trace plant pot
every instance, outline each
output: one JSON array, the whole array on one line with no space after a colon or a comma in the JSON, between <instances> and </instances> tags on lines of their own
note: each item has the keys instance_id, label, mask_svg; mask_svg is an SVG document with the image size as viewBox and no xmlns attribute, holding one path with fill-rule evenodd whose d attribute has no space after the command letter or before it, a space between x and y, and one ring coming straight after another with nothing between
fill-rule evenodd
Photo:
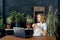
<instances>
[{"instance_id":1,"label":"plant pot","mask_svg":"<svg viewBox=\"0 0 60 40\"><path fill-rule=\"evenodd\" d=\"M9 29L11 29L11 24L7 24L6 28Z\"/></svg>"},{"instance_id":2,"label":"plant pot","mask_svg":"<svg viewBox=\"0 0 60 40\"><path fill-rule=\"evenodd\" d=\"M5 36L6 35L5 30L6 29L0 29L0 38Z\"/></svg>"},{"instance_id":3,"label":"plant pot","mask_svg":"<svg viewBox=\"0 0 60 40\"><path fill-rule=\"evenodd\" d=\"M20 27L25 28L26 28L26 22L20 22Z\"/></svg>"},{"instance_id":4,"label":"plant pot","mask_svg":"<svg viewBox=\"0 0 60 40\"><path fill-rule=\"evenodd\" d=\"M15 27L20 27L20 22L15 22Z\"/></svg>"},{"instance_id":5,"label":"plant pot","mask_svg":"<svg viewBox=\"0 0 60 40\"><path fill-rule=\"evenodd\" d=\"M30 29L31 28L31 24L29 23L26 24L27 29Z\"/></svg>"},{"instance_id":6,"label":"plant pot","mask_svg":"<svg viewBox=\"0 0 60 40\"><path fill-rule=\"evenodd\" d=\"M6 33L6 35L14 35L14 31L11 29L7 30L9 29L5 29Z\"/></svg>"}]
</instances>

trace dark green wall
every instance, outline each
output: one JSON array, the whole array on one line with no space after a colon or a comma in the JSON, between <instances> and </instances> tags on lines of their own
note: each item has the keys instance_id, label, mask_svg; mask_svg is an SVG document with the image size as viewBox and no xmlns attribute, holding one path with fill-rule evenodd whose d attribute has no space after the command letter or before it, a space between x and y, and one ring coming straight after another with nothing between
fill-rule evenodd
<instances>
[{"instance_id":1,"label":"dark green wall","mask_svg":"<svg viewBox=\"0 0 60 40\"><path fill-rule=\"evenodd\" d=\"M3 13L3 0L0 0L0 15L4 14Z\"/></svg>"},{"instance_id":2,"label":"dark green wall","mask_svg":"<svg viewBox=\"0 0 60 40\"><path fill-rule=\"evenodd\" d=\"M46 8L47 9L49 5L52 5L54 9L58 7L58 0L4 0L4 16L6 17L10 15L8 14L12 11L10 10L15 10L21 12L25 12L23 13L32 15L33 13L33 7L36 6L45 6ZM1 6L1 5L0 4L0 6Z\"/></svg>"}]
</instances>

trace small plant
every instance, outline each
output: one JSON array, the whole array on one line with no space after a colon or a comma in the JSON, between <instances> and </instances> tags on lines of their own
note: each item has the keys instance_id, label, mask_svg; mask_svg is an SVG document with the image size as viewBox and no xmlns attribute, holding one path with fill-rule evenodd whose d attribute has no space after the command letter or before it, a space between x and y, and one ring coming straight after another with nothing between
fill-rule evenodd
<instances>
[{"instance_id":1,"label":"small plant","mask_svg":"<svg viewBox=\"0 0 60 40\"><path fill-rule=\"evenodd\" d=\"M7 29L10 29L11 28L12 20L12 16L10 16L6 18L7 24Z\"/></svg>"},{"instance_id":2,"label":"small plant","mask_svg":"<svg viewBox=\"0 0 60 40\"><path fill-rule=\"evenodd\" d=\"M29 15L27 15L26 18L27 23L33 23L34 21L34 19Z\"/></svg>"},{"instance_id":3,"label":"small plant","mask_svg":"<svg viewBox=\"0 0 60 40\"><path fill-rule=\"evenodd\" d=\"M31 24L35 21L34 20L29 14L26 16L26 25L27 29L30 29L31 28Z\"/></svg>"},{"instance_id":4,"label":"small plant","mask_svg":"<svg viewBox=\"0 0 60 40\"><path fill-rule=\"evenodd\" d=\"M12 20L12 16L10 16L6 18L7 24L7 29L10 29L11 28Z\"/></svg>"},{"instance_id":5,"label":"small plant","mask_svg":"<svg viewBox=\"0 0 60 40\"><path fill-rule=\"evenodd\" d=\"M7 19L7 24L11 24L12 22L12 16L11 16L7 17L6 21Z\"/></svg>"}]
</instances>

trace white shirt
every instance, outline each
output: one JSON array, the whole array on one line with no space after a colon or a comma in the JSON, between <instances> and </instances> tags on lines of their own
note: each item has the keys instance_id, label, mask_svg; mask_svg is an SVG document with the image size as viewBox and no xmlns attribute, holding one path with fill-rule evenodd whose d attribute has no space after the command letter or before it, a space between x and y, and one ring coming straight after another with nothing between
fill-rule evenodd
<instances>
[{"instance_id":1,"label":"white shirt","mask_svg":"<svg viewBox=\"0 0 60 40\"><path fill-rule=\"evenodd\" d=\"M34 36L42 36L42 34L39 28L35 28L34 31L33 37ZM44 30L47 30L47 24L45 23L38 23L36 24Z\"/></svg>"}]
</instances>

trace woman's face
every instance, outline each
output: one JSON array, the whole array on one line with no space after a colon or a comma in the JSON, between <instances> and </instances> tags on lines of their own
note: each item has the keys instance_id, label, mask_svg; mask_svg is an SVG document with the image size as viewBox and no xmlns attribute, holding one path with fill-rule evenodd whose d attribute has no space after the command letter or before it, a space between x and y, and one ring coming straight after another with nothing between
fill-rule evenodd
<instances>
[{"instance_id":1,"label":"woman's face","mask_svg":"<svg viewBox=\"0 0 60 40\"><path fill-rule=\"evenodd\" d=\"M40 22L41 20L41 15L37 15L37 21Z\"/></svg>"}]
</instances>

